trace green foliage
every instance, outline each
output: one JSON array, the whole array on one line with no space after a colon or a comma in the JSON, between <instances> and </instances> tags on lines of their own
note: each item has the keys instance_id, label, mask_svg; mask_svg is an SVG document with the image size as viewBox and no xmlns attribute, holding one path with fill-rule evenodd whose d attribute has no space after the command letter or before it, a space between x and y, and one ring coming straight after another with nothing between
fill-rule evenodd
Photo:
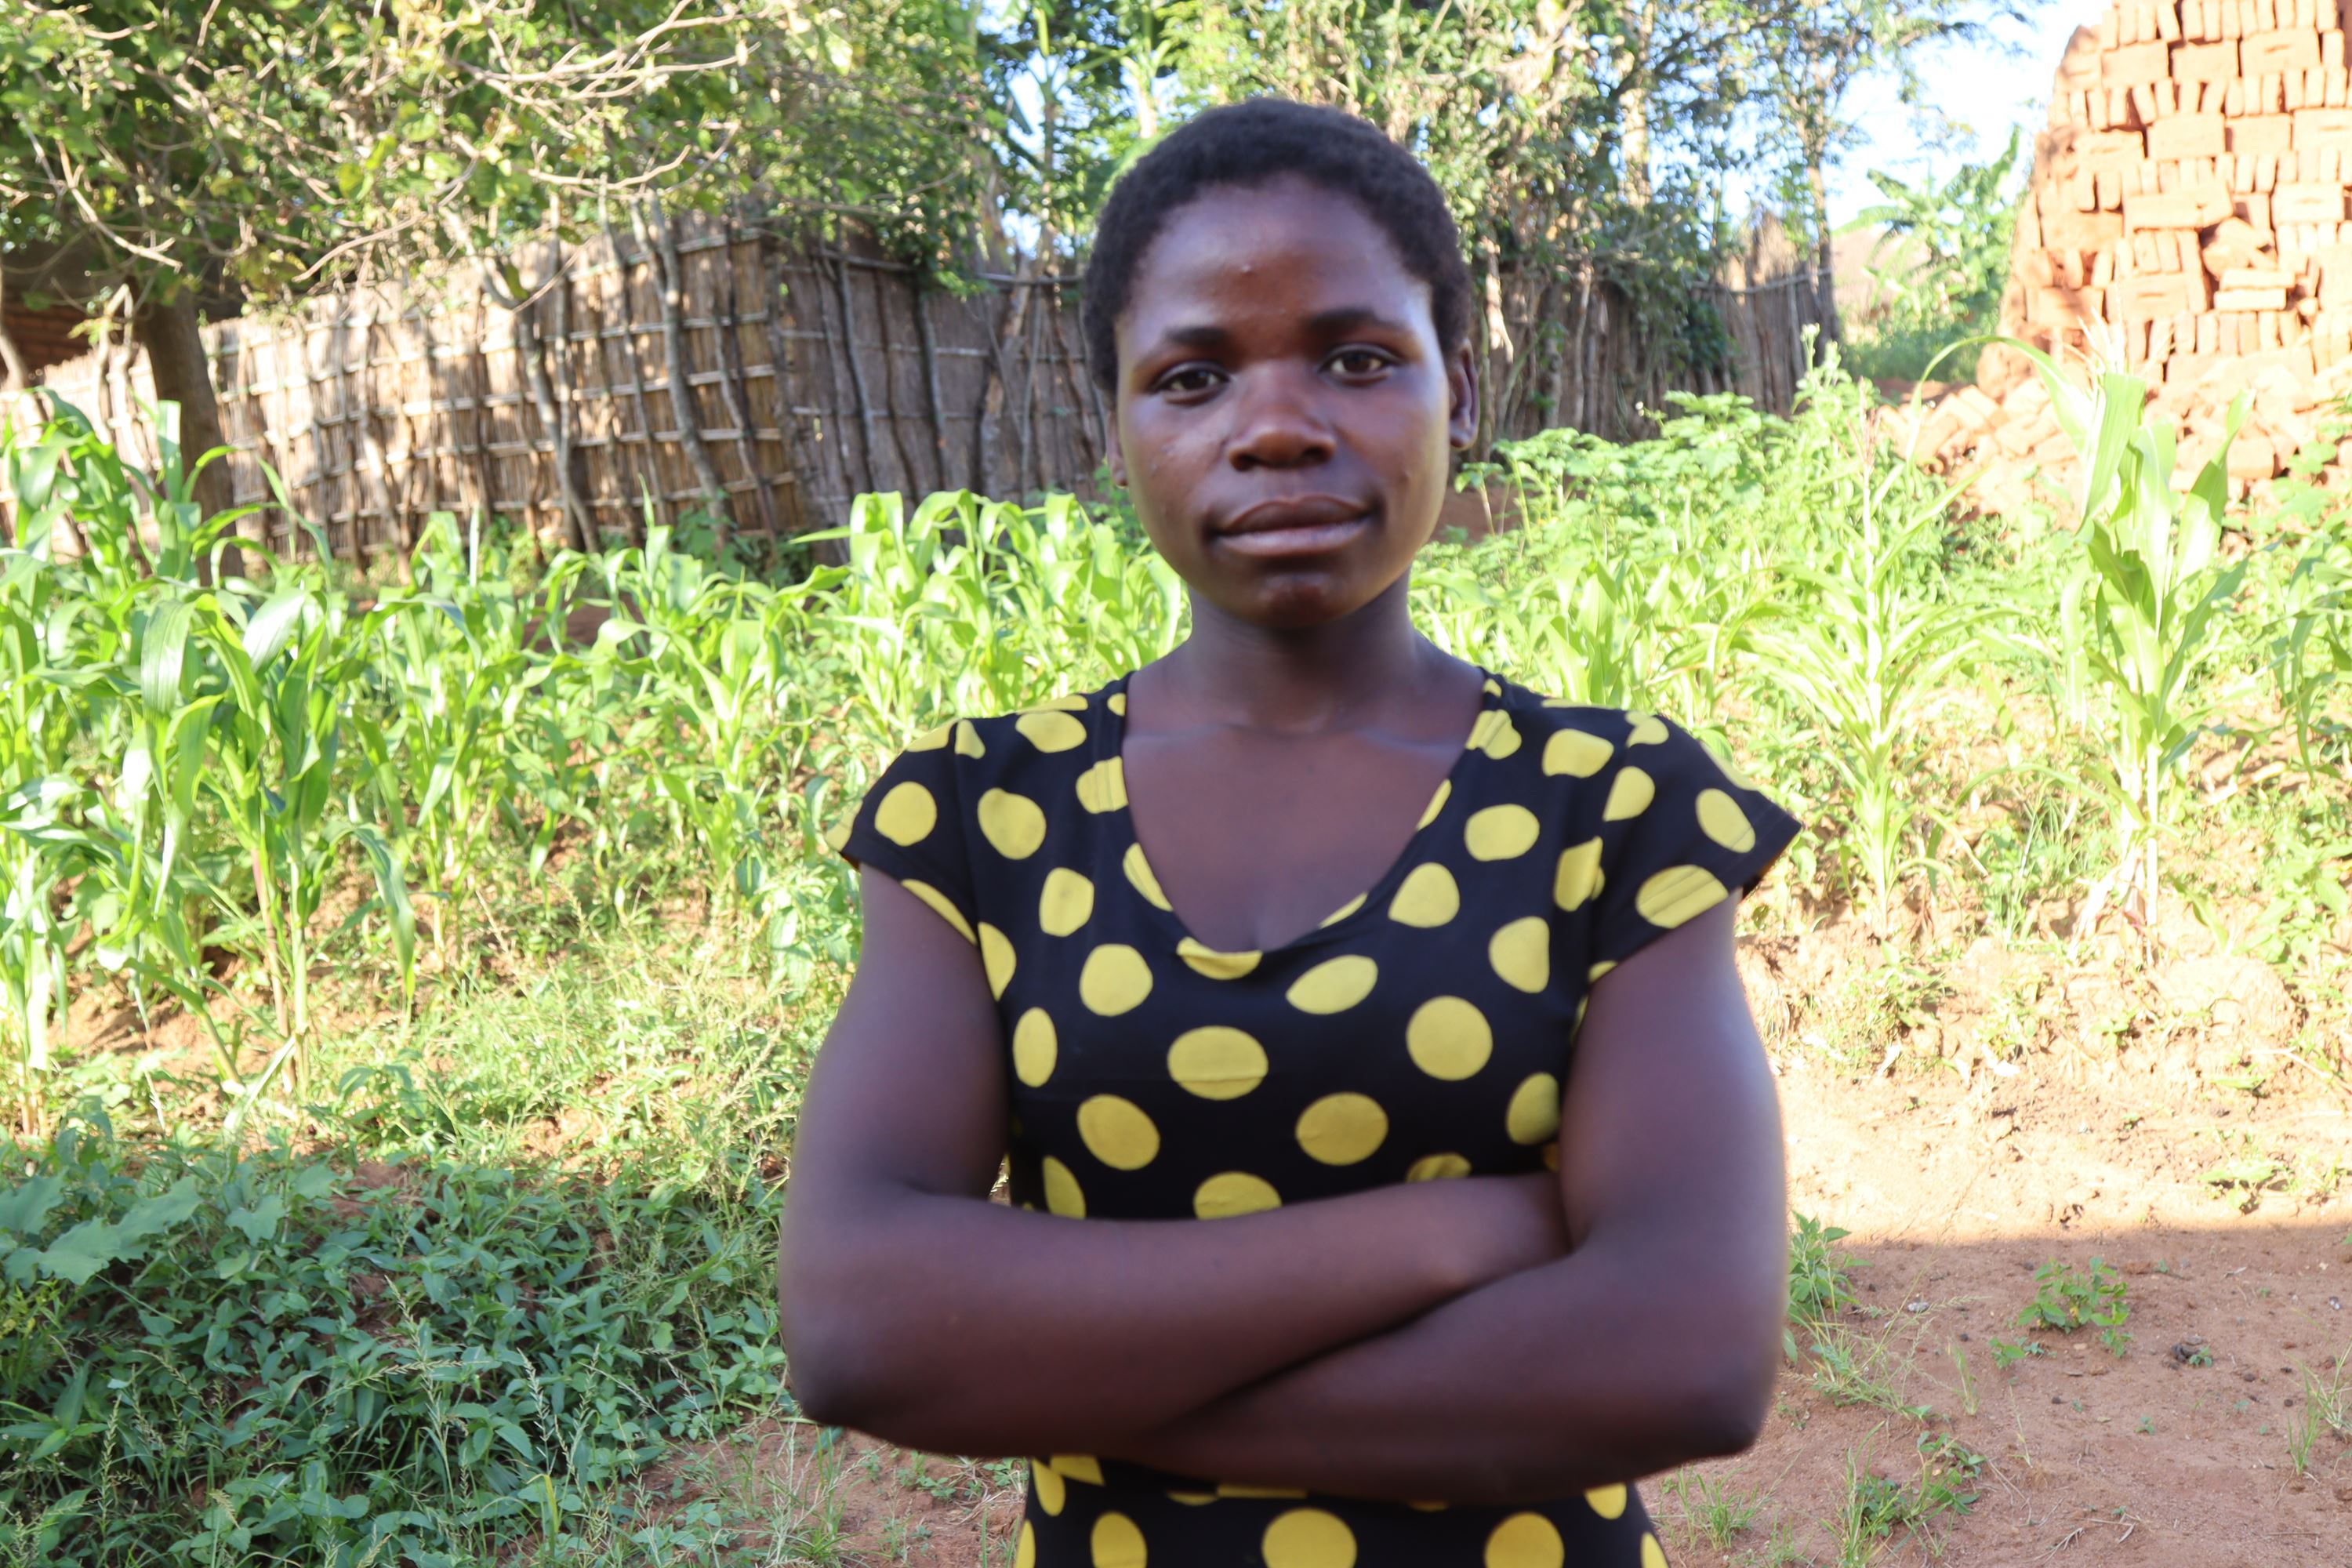
<instances>
[{"instance_id":1,"label":"green foliage","mask_svg":"<svg viewBox=\"0 0 2352 1568\"><path fill-rule=\"evenodd\" d=\"M2062 1260L2051 1259L2037 1267L2033 1276L2037 1293L2016 1321L2020 1326L2071 1333L2086 1327L2099 1327L2103 1342L2117 1356L2125 1354L2131 1336L2121 1331L2129 1316L2126 1282L2101 1259L2094 1257L2085 1270L2078 1272Z\"/></svg>"},{"instance_id":2,"label":"green foliage","mask_svg":"<svg viewBox=\"0 0 2352 1568\"><path fill-rule=\"evenodd\" d=\"M595 1182L425 1162L354 1171L286 1152L167 1151L141 1161L100 1123L5 1152L16 1182L0 1192L0 1271L10 1289L0 1445L0 1552L59 1564L278 1560L431 1564L558 1523L593 1489L682 1439L704 1436L781 1391L781 1352L773 1342L771 1249L780 1193L745 1173L719 1171L699 1183L652 1190L625 1171Z\"/></svg>"},{"instance_id":3,"label":"green foliage","mask_svg":"<svg viewBox=\"0 0 2352 1568\"><path fill-rule=\"evenodd\" d=\"M1800 1333L1811 1338L1821 1335L1838 1315L1855 1303L1851 1272L1855 1261L1834 1247L1851 1233L1837 1226L1825 1226L1808 1215L1793 1215L1794 1226L1790 1244L1787 1326L1784 1330L1784 1349L1790 1361L1797 1360Z\"/></svg>"},{"instance_id":4,"label":"green foliage","mask_svg":"<svg viewBox=\"0 0 2352 1568\"><path fill-rule=\"evenodd\" d=\"M2000 300L2008 276L2013 226L2023 191L2022 134L2014 129L2001 154L1988 163L1964 163L1946 179L1906 183L1878 170L1868 174L1884 200L1859 212L1841 231L1881 230L1868 264L1869 277L1888 300L1882 313L1858 331L1850 360L1857 374L1873 378L1919 379L1949 344L1996 331ZM1976 351L1971 347L1943 360L1937 373L1948 380L1966 380L1975 374Z\"/></svg>"}]
</instances>

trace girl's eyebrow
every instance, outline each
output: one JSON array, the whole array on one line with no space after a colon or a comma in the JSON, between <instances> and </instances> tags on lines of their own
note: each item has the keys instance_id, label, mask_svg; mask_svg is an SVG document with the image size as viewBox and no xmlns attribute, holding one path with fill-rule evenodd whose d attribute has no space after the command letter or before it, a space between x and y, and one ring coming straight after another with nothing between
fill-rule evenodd
<instances>
[{"instance_id":1,"label":"girl's eyebrow","mask_svg":"<svg viewBox=\"0 0 2352 1568\"><path fill-rule=\"evenodd\" d=\"M1364 329L1410 335L1411 328L1367 306L1339 306L1309 315L1305 321L1311 336L1329 337ZM1160 332L1154 347L1166 346L1208 350L1223 347L1233 340L1229 329L1212 323L1171 326Z\"/></svg>"}]
</instances>

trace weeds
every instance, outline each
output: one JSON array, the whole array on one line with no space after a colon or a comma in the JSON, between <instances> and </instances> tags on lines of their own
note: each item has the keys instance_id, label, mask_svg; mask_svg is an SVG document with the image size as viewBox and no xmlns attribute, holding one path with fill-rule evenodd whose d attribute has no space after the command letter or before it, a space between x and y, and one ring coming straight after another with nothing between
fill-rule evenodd
<instances>
[{"instance_id":1,"label":"weeds","mask_svg":"<svg viewBox=\"0 0 2352 1568\"><path fill-rule=\"evenodd\" d=\"M1854 1304L1851 1274L1856 1261L1834 1247L1851 1233L1840 1227L1823 1226L1808 1215L1792 1215L1795 1227L1790 1241L1788 1323L1784 1330L1784 1349L1789 1361L1796 1361L1801 1336L1808 1340L1825 1332L1837 1315Z\"/></svg>"},{"instance_id":2,"label":"weeds","mask_svg":"<svg viewBox=\"0 0 2352 1568\"><path fill-rule=\"evenodd\" d=\"M1661 1489L1677 1503L1687 1524L1719 1552L1727 1551L1735 1538L1751 1530L1762 1502L1757 1495L1738 1487L1727 1479L1695 1467L1687 1467L1665 1477Z\"/></svg>"},{"instance_id":3,"label":"weeds","mask_svg":"<svg viewBox=\"0 0 2352 1568\"><path fill-rule=\"evenodd\" d=\"M2121 1326L2128 1321L2127 1286L2111 1267L2095 1256L2085 1270L2078 1271L2059 1259L2047 1260L2034 1270L2035 1296L2015 1321L2020 1326L2072 1333L2086 1327L2098 1327L2101 1342L2116 1357L2126 1354L2131 1337Z\"/></svg>"}]
</instances>

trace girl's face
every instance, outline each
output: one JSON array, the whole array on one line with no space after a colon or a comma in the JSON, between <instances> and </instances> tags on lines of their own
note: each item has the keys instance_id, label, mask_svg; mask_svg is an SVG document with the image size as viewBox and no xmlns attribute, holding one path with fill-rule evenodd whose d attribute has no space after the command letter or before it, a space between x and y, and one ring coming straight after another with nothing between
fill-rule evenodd
<instances>
[{"instance_id":1,"label":"girl's face","mask_svg":"<svg viewBox=\"0 0 2352 1568\"><path fill-rule=\"evenodd\" d=\"M1213 189L1172 214L1144 256L1116 331L1119 371L1113 477L1128 486L1150 540L1202 600L1239 620L1273 628L1311 627L1354 612L1398 582L1433 530L1448 479L1448 449L1467 447L1476 427L1475 380L1466 348L1448 357L1436 341L1428 286L1405 269L1386 235L1352 198L1288 177L1256 187Z\"/></svg>"}]
</instances>

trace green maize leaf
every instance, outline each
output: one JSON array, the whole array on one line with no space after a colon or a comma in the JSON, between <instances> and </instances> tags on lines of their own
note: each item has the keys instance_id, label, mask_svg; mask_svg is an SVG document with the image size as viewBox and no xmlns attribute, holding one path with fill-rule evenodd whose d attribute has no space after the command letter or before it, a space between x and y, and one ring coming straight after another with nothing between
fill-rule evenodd
<instances>
[{"instance_id":1,"label":"green maize leaf","mask_svg":"<svg viewBox=\"0 0 2352 1568\"><path fill-rule=\"evenodd\" d=\"M184 673L185 647L194 619L192 607L184 601L171 598L157 605L149 615L140 636L139 681L142 697L149 712L159 715L170 712L177 703Z\"/></svg>"},{"instance_id":2,"label":"green maize leaf","mask_svg":"<svg viewBox=\"0 0 2352 1568\"><path fill-rule=\"evenodd\" d=\"M258 671L277 658L295 634L303 612L312 603L307 588L293 588L276 595L257 610L245 627L241 645L253 668Z\"/></svg>"}]
</instances>

